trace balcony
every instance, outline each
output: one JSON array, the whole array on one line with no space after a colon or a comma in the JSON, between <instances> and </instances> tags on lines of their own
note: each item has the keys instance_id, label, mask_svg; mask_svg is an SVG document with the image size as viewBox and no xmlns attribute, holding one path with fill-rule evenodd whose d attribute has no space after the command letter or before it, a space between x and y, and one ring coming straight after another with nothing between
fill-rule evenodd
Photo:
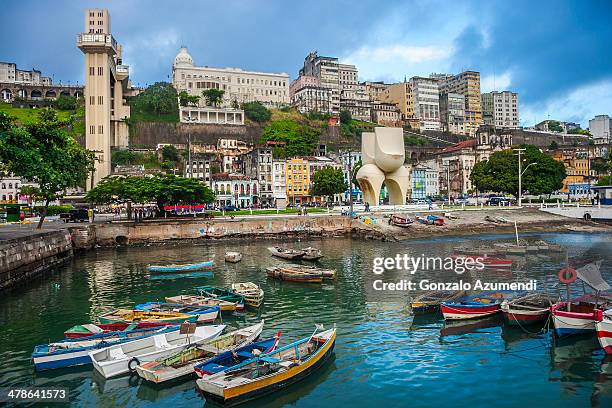
<instances>
[{"instance_id":1,"label":"balcony","mask_svg":"<svg viewBox=\"0 0 612 408\"><path fill-rule=\"evenodd\" d=\"M77 34L77 47L85 53L85 49L104 52L111 48L114 54L118 53L117 52L117 42L111 34L101 34L87 33Z\"/></svg>"}]
</instances>

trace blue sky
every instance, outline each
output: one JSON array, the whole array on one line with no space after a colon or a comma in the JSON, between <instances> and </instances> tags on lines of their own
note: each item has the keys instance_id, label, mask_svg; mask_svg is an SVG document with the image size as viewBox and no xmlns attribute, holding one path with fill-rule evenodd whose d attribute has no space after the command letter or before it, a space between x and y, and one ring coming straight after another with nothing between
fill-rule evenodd
<instances>
[{"instance_id":1,"label":"blue sky","mask_svg":"<svg viewBox=\"0 0 612 408\"><path fill-rule=\"evenodd\" d=\"M83 82L83 56L75 46L76 34L83 30L85 7L104 7L110 10L113 35L124 47L124 62L130 66L133 83L143 85L170 78L172 61L181 44L187 45L197 65L229 67L287 73L294 79L308 52L317 49L320 54L338 56L342 61L357 64L361 80L402 81L404 76L427 75L432 72L457 72L468 69L481 71L483 91L508 89L519 92L521 124L526 126L548 118L579 122L588 126L588 119L597 114L612 114L612 1L522 1L375 1L315 0L305 1L241 0L205 1L82 1L56 0L52 2L3 0L0 12L3 23L0 27L0 60L16 62L21 69L38 68L58 81Z\"/></svg>"}]
</instances>

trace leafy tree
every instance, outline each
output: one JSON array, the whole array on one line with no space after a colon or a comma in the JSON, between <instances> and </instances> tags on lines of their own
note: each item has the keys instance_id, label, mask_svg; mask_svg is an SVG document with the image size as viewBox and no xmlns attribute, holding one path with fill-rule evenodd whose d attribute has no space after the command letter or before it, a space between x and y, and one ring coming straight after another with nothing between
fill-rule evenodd
<instances>
[{"instance_id":1,"label":"leafy tree","mask_svg":"<svg viewBox=\"0 0 612 408\"><path fill-rule=\"evenodd\" d=\"M320 130L312 127L306 124L301 124L295 121L287 119L271 122L264 130L260 139L261 144L270 141L281 141L286 143L284 149L279 148L275 149L275 154L281 157L306 156L312 154L319 141Z\"/></svg>"},{"instance_id":2,"label":"leafy tree","mask_svg":"<svg viewBox=\"0 0 612 408\"><path fill-rule=\"evenodd\" d=\"M356 163L355 163L352 169L352 174L351 176L352 184L356 186L359 186L359 183L357 181L357 174L360 169L363 165L362 160L360 160Z\"/></svg>"},{"instance_id":3,"label":"leafy tree","mask_svg":"<svg viewBox=\"0 0 612 408\"><path fill-rule=\"evenodd\" d=\"M238 99L233 99L231 103L231 107L234 109L240 109L240 105L238 101L236 100Z\"/></svg>"},{"instance_id":4,"label":"leafy tree","mask_svg":"<svg viewBox=\"0 0 612 408\"><path fill-rule=\"evenodd\" d=\"M352 117L350 111L346 110L341 110L340 113L339 117L341 125L342 124L350 124L352 120Z\"/></svg>"},{"instance_id":5,"label":"leafy tree","mask_svg":"<svg viewBox=\"0 0 612 408\"><path fill-rule=\"evenodd\" d=\"M178 108L177 93L174 87L170 84L166 82L158 82L146 88L145 91L131 99L131 105L138 111L142 111L158 115L171 114L177 113L176 114L178 118Z\"/></svg>"},{"instance_id":6,"label":"leafy tree","mask_svg":"<svg viewBox=\"0 0 612 408\"><path fill-rule=\"evenodd\" d=\"M77 102L76 97L63 95L60 95L55 102L55 106L60 110L67 111L75 110L77 106Z\"/></svg>"},{"instance_id":7,"label":"leafy tree","mask_svg":"<svg viewBox=\"0 0 612 408\"><path fill-rule=\"evenodd\" d=\"M559 147L557 142L553 140L550 144L548 149L552 151L553 150L557 150Z\"/></svg>"},{"instance_id":8,"label":"leafy tree","mask_svg":"<svg viewBox=\"0 0 612 408\"><path fill-rule=\"evenodd\" d=\"M553 132L559 132L557 133L563 132L563 128L560 123L560 122L551 120L551 121L548 122L548 129Z\"/></svg>"},{"instance_id":9,"label":"leafy tree","mask_svg":"<svg viewBox=\"0 0 612 408\"><path fill-rule=\"evenodd\" d=\"M222 102L225 91L223 90L211 88L206 90L202 91L202 96L206 99L207 105L216 107Z\"/></svg>"},{"instance_id":10,"label":"leafy tree","mask_svg":"<svg viewBox=\"0 0 612 408\"><path fill-rule=\"evenodd\" d=\"M197 106L200 98L200 96L187 94L189 93L185 92L184 90L179 93L179 102L180 106Z\"/></svg>"},{"instance_id":11,"label":"leafy tree","mask_svg":"<svg viewBox=\"0 0 612 408\"><path fill-rule=\"evenodd\" d=\"M597 184L597 185L602 186L611 186L612 184L612 176L604 176L600 178Z\"/></svg>"},{"instance_id":12,"label":"leafy tree","mask_svg":"<svg viewBox=\"0 0 612 408\"><path fill-rule=\"evenodd\" d=\"M3 165L3 170L20 177L27 181L38 185L36 193L38 199L45 202L37 229L41 228L50 202L63 196L67 188L83 186L93 165L93 155L81 147L66 130L66 124L58 120L56 113L52 110L41 110L38 122L24 127L16 127L5 117L6 113L0 113L0 161Z\"/></svg>"},{"instance_id":13,"label":"leafy tree","mask_svg":"<svg viewBox=\"0 0 612 408\"><path fill-rule=\"evenodd\" d=\"M609 172L610 170L610 166L608 162L605 159L601 158L596 158L591 161L591 170L592 170L599 175L600 174L604 174Z\"/></svg>"},{"instance_id":14,"label":"leafy tree","mask_svg":"<svg viewBox=\"0 0 612 408\"><path fill-rule=\"evenodd\" d=\"M342 193L346 191L348 187L345 181L342 169L330 167L326 167L316 172L313 177L313 187L312 194L316 196L329 196L329 202L333 202L333 195Z\"/></svg>"},{"instance_id":15,"label":"leafy tree","mask_svg":"<svg viewBox=\"0 0 612 408\"><path fill-rule=\"evenodd\" d=\"M306 114L306 117L312 120L322 120L326 121L330 119L331 115L329 113L316 111L311 111Z\"/></svg>"},{"instance_id":16,"label":"leafy tree","mask_svg":"<svg viewBox=\"0 0 612 408\"><path fill-rule=\"evenodd\" d=\"M178 151L175 146L171 145L167 145L162 148L162 160L171 162L175 162L175 163L180 161L180 155Z\"/></svg>"},{"instance_id":17,"label":"leafy tree","mask_svg":"<svg viewBox=\"0 0 612 408\"><path fill-rule=\"evenodd\" d=\"M477 163L472 170L470 178L479 191L489 191L509 193L518 196L518 160L513 151L509 149L493 153L488 160ZM522 177L522 185L523 191L528 191L532 194L549 194L560 189L566 174L564 165L543 153L537 147L530 145L522 145L526 150L522 156L525 160L521 168L526 170ZM537 163L528 167L529 163Z\"/></svg>"},{"instance_id":18,"label":"leafy tree","mask_svg":"<svg viewBox=\"0 0 612 408\"><path fill-rule=\"evenodd\" d=\"M588 130L579 128L573 128L575 129L571 129L567 132L570 134L579 134L584 135L591 136L590 132Z\"/></svg>"},{"instance_id":19,"label":"leafy tree","mask_svg":"<svg viewBox=\"0 0 612 408\"><path fill-rule=\"evenodd\" d=\"M245 116L249 119L256 122L261 123L269 121L271 117L271 113L262 103L255 101L257 102L253 102L243 103L242 108L245 112Z\"/></svg>"},{"instance_id":20,"label":"leafy tree","mask_svg":"<svg viewBox=\"0 0 612 408\"><path fill-rule=\"evenodd\" d=\"M119 165L132 165L137 164L137 154L129 150L114 150L111 155L111 164L113 167Z\"/></svg>"}]
</instances>

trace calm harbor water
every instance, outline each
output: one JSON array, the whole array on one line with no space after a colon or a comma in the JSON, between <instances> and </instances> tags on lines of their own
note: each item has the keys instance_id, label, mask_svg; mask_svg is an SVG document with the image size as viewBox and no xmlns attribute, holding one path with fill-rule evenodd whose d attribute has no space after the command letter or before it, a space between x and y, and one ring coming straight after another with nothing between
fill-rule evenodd
<instances>
[{"instance_id":1,"label":"calm harbor water","mask_svg":"<svg viewBox=\"0 0 612 408\"><path fill-rule=\"evenodd\" d=\"M394 243L339 238L291 243L296 247L312 245L321 248L325 255L320 264L338 270L337 281L321 285L303 285L267 280L264 268L283 261L272 259L266 249L272 242L241 242L200 245L185 244L99 250L80 255L68 265L0 298L0 387L21 386L69 387L72 406L182 407L204 405L206 401L197 393L193 379L156 387L134 376L105 380L89 367L35 373L29 360L34 345L62 339L64 330L75 324L88 322L104 311L190 291L194 286L208 284L227 286L236 281L254 281L265 289L265 301L261 311L223 318L230 327L241 327L265 319L264 338L282 330L281 344L312 334L315 323L338 326L338 337L334 357L322 369L303 381L287 389L247 404L254 407L387 406L430 406L511 407L537 405L563 407L612 406L612 360L606 359L593 335L554 342L550 333L527 333L519 328L506 327L496 318L446 326L438 316L413 317L407 307L408 293L386 297L368 290L373 279L372 262L375 257L390 257L400 254L448 256L457 245L487 245L495 241L512 241L512 236L453 237ZM612 274L612 235L571 233L530 236L566 246L572 256L580 255L604 260L603 275L610 283ZM485 273L481 278L494 281L510 281L531 278L551 288L556 281L550 274L558 272L566 256L541 254L518 260L512 273ZM150 280L145 268L149 264L197 262L215 258L214 277L176 280ZM459 276L446 272L415 273L413 280L425 278L441 281L459 280ZM223 253L229 249L241 251L245 255L241 263L231 265L223 263ZM475 279L474 275L464 274L461 279ZM391 273L388 280L402 277Z\"/></svg>"}]
</instances>

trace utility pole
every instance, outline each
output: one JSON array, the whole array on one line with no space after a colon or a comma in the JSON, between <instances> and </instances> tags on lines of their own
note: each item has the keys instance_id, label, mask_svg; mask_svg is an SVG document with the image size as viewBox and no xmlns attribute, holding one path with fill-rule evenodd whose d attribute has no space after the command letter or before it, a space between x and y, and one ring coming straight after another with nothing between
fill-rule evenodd
<instances>
[{"instance_id":1,"label":"utility pole","mask_svg":"<svg viewBox=\"0 0 612 408\"><path fill-rule=\"evenodd\" d=\"M517 149L513 149L516 153L517 151L518 161L518 175L519 173L518 182L518 207L522 207L522 168L521 154L526 150L523 148L515 148Z\"/></svg>"},{"instance_id":2,"label":"utility pole","mask_svg":"<svg viewBox=\"0 0 612 408\"><path fill-rule=\"evenodd\" d=\"M352 172L352 160L350 148L347 153L348 153L348 167L349 189L349 201L350 209L349 216L352 216L353 212L353 201L352 194L353 188L352 179L353 181Z\"/></svg>"},{"instance_id":3,"label":"utility pole","mask_svg":"<svg viewBox=\"0 0 612 408\"><path fill-rule=\"evenodd\" d=\"M188 161L186 170L189 169L189 171L188 178L192 178L192 171L193 169L191 167L191 137L189 132L188 134Z\"/></svg>"}]
</instances>

